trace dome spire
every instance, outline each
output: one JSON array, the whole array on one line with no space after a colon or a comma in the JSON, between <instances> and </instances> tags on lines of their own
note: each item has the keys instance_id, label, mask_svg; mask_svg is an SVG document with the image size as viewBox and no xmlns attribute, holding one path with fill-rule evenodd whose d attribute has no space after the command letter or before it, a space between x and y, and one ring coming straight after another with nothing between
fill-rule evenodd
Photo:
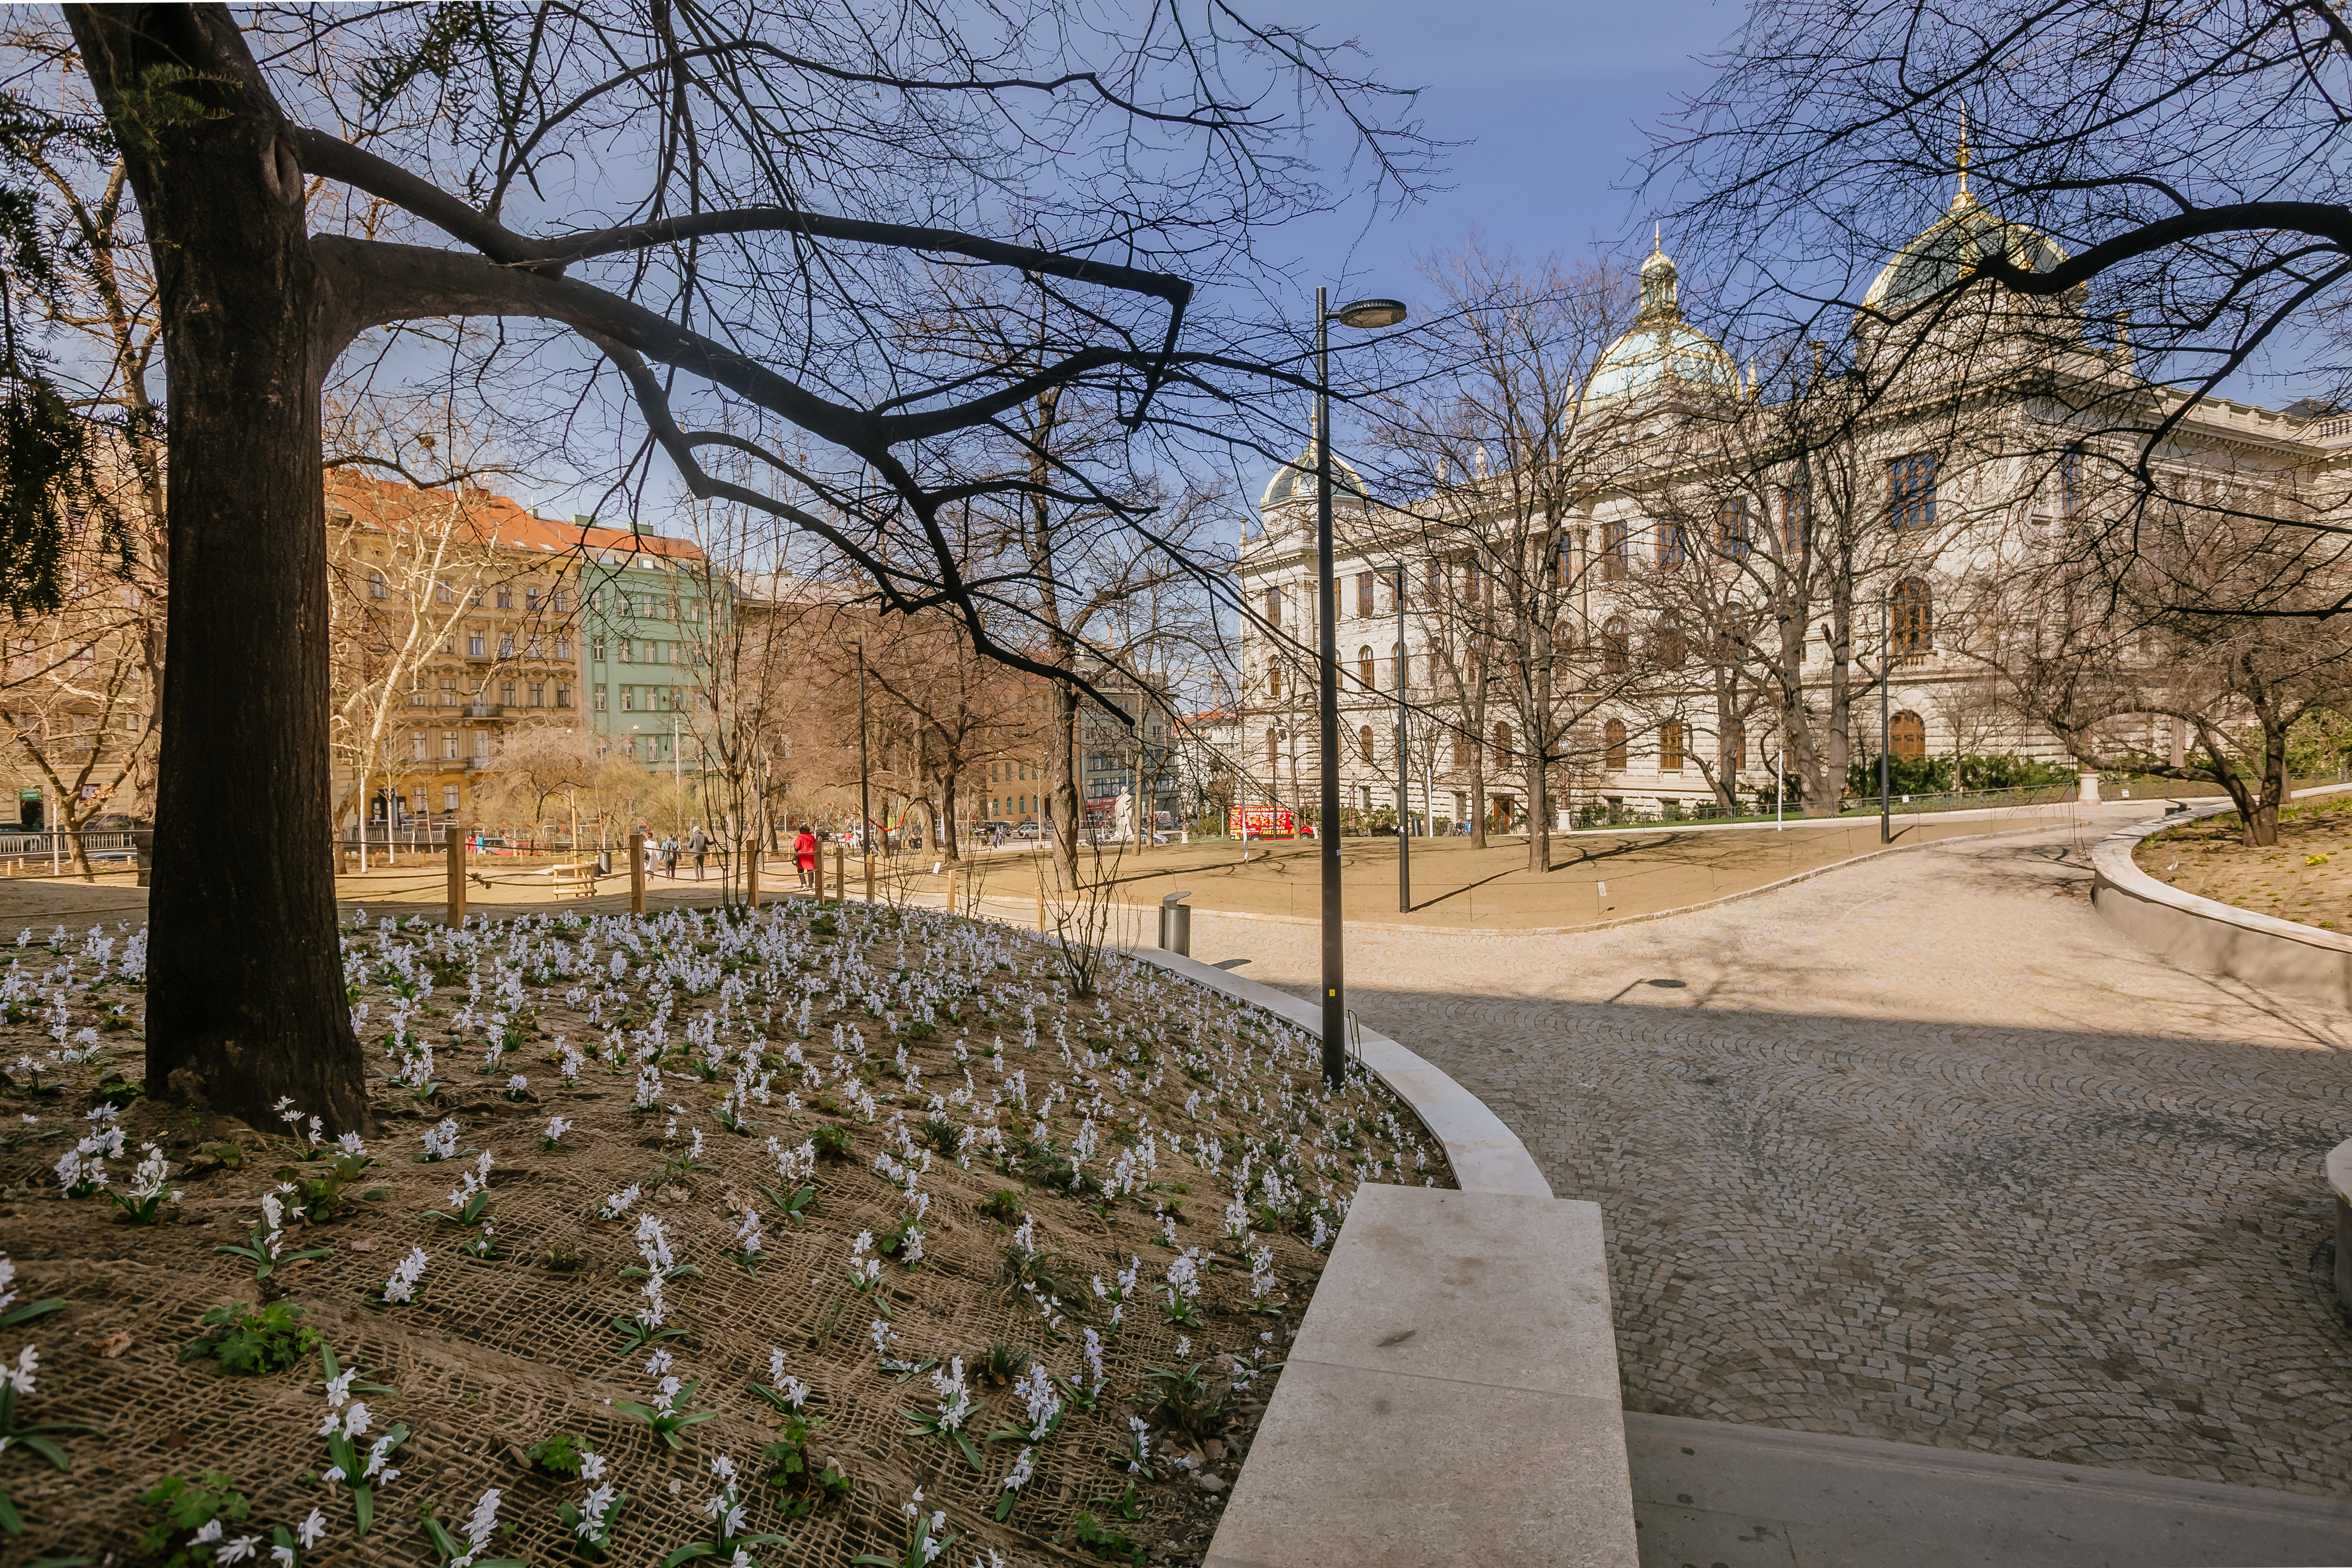
<instances>
[{"instance_id":1,"label":"dome spire","mask_svg":"<svg viewBox=\"0 0 2352 1568\"><path fill-rule=\"evenodd\" d=\"M1964 98L1959 102L1959 131L1956 159L1957 189L1952 206L1957 207L1973 205L1975 199L1969 190L1969 178L1970 153L1968 138L1969 123L1968 107Z\"/></svg>"},{"instance_id":2,"label":"dome spire","mask_svg":"<svg viewBox=\"0 0 2352 1568\"><path fill-rule=\"evenodd\" d=\"M1636 322L1649 322L1680 320L1676 268L1662 249L1662 227L1660 224L1654 231L1654 251L1640 268L1639 276L1641 302Z\"/></svg>"}]
</instances>

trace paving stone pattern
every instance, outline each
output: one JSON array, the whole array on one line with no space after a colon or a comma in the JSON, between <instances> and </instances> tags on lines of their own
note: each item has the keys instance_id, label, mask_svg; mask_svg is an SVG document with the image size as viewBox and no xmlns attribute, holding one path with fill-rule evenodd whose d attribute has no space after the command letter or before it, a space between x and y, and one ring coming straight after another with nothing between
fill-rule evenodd
<instances>
[{"instance_id":1,"label":"paving stone pattern","mask_svg":"<svg viewBox=\"0 0 2352 1568\"><path fill-rule=\"evenodd\" d=\"M1665 921L1555 938L1360 932L1350 939L1351 1001L1365 1022L1406 1042L1480 1095L1527 1142L1559 1195L1596 1199L1606 1214L1626 1409L1844 1434L2322 1493L2352 1492L2352 1331L2329 1290L2333 1233L2320 1163L2352 1129L2352 1015L2176 967L2109 930L2090 907L2087 826L1894 854L1757 898ZM1311 994L1318 971L1313 931L1199 915L1194 956Z\"/></svg>"}]
</instances>

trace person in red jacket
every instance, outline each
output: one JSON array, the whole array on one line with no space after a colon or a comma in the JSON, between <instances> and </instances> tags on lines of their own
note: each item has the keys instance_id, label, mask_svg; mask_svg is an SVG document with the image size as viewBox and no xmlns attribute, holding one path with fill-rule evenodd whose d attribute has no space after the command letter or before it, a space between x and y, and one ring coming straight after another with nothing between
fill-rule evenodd
<instances>
[{"instance_id":1,"label":"person in red jacket","mask_svg":"<svg viewBox=\"0 0 2352 1568\"><path fill-rule=\"evenodd\" d=\"M794 857L799 875L799 886L804 889L814 888L817 860L817 841L809 824L803 823L799 827L793 848Z\"/></svg>"}]
</instances>

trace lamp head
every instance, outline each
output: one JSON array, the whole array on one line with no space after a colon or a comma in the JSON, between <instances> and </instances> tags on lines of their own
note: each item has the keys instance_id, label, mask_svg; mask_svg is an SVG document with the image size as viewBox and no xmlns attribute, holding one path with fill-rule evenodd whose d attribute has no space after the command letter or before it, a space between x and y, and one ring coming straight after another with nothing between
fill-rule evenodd
<instances>
[{"instance_id":1,"label":"lamp head","mask_svg":"<svg viewBox=\"0 0 2352 1568\"><path fill-rule=\"evenodd\" d=\"M1365 299L1344 304L1332 313L1333 318L1349 327L1362 330L1381 329L1396 325L1407 319L1407 307L1401 301L1386 299Z\"/></svg>"}]
</instances>

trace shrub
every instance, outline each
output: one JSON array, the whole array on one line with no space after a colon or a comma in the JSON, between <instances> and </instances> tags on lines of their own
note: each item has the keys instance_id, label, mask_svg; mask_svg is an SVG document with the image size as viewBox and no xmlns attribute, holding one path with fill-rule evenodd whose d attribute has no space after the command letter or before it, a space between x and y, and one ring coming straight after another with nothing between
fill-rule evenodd
<instances>
[{"instance_id":1,"label":"shrub","mask_svg":"<svg viewBox=\"0 0 2352 1568\"><path fill-rule=\"evenodd\" d=\"M817 1128L811 1139L820 1158L839 1162L854 1159L854 1142L848 1128L829 1124Z\"/></svg>"},{"instance_id":2,"label":"shrub","mask_svg":"<svg viewBox=\"0 0 2352 1568\"><path fill-rule=\"evenodd\" d=\"M278 1300L257 1308L243 1303L230 1303L207 1313L200 1321L209 1331L184 1346L178 1358L182 1361L215 1357L225 1373L236 1375L258 1375L286 1370L299 1363L318 1343L319 1334L299 1321L304 1309Z\"/></svg>"}]
</instances>

